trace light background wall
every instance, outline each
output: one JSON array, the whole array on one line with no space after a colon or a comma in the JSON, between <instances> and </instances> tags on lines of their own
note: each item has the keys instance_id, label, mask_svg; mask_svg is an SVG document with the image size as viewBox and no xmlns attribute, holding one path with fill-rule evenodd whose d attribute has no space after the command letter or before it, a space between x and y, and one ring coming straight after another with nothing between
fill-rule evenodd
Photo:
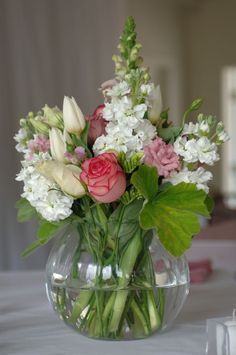
<instances>
[{"instance_id":1,"label":"light background wall","mask_svg":"<svg viewBox=\"0 0 236 355\"><path fill-rule=\"evenodd\" d=\"M64 94L74 96L85 113L91 113L96 105L102 100L97 90L101 82L113 76L113 64L110 58L115 51L126 15L134 15L137 24L138 38L143 45L143 56L146 64L150 66L153 81L161 83L165 105L170 107L171 118L177 122L187 104L200 95L205 98L204 111L217 114L220 118L220 73L223 66L236 63L236 48L235 43L236 31L235 24L236 2L232 0L146 0L56 0L0 0L0 81L1 147L0 151L1 167L0 260L0 269L40 268L44 267L49 247L45 247L26 260L20 259L20 252L35 238L35 224L17 225L14 204L20 193L22 187L13 180L20 167L19 157L15 151L12 137L18 128L18 119L31 110L37 110L46 103L61 106ZM220 166L216 170L216 178L215 189L221 189Z\"/></svg>"}]
</instances>

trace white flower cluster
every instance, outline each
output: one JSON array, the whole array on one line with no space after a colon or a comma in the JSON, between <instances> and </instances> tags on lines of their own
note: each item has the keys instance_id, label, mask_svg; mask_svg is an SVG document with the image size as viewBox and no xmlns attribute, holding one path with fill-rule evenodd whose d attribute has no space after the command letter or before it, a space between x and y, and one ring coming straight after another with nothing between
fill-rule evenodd
<instances>
[{"instance_id":1,"label":"white flower cluster","mask_svg":"<svg viewBox=\"0 0 236 355\"><path fill-rule=\"evenodd\" d=\"M17 151L21 153L26 153L28 151L26 142L27 138L27 133L26 129L22 128L20 128L18 132L15 134L14 139L17 143L16 148Z\"/></svg>"},{"instance_id":2,"label":"white flower cluster","mask_svg":"<svg viewBox=\"0 0 236 355\"><path fill-rule=\"evenodd\" d=\"M217 145L213 142L211 142L208 138L204 136L197 139L193 138L188 140L185 136L181 136L177 138L174 144L174 149L177 154L183 157L183 160L188 163L193 163L197 162L204 163L209 165L213 165L217 161L219 160L219 155L217 152Z\"/></svg>"},{"instance_id":3,"label":"white flower cluster","mask_svg":"<svg viewBox=\"0 0 236 355\"><path fill-rule=\"evenodd\" d=\"M43 160L47 160L52 159L48 153L40 153L35 155L33 159L29 161L22 161L22 168L19 174L17 175L16 180L24 182L24 191L21 196L27 199L30 203L46 220L51 222L55 221L59 221L64 219L68 217L72 212L71 208L73 203L73 198L65 195L64 193L60 191L58 187L55 183L38 173L35 166L39 161Z\"/></svg>"},{"instance_id":4,"label":"white flower cluster","mask_svg":"<svg viewBox=\"0 0 236 355\"><path fill-rule=\"evenodd\" d=\"M207 134L210 132L210 128L209 124L205 121L201 121L203 122L198 122L195 124L192 122L188 123L190 124L185 124L182 133L182 135L192 134L199 137Z\"/></svg>"},{"instance_id":5,"label":"white flower cluster","mask_svg":"<svg viewBox=\"0 0 236 355\"><path fill-rule=\"evenodd\" d=\"M193 171L191 171L186 168L185 168L179 172L173 172L169 178L164 179L163 183L164 182L169 182L173 184L174 185L176 185L182 182L196 184L197 189L201 189L205 191L207 193L209 192L209 188L207 185L208 181L212 179L212 173L208 171L201 167L200 166L197 170Z\"/></svg>"},{"instance_id":6,"label":"white flower cluster","mask_svg":"<svg viewBox=\"0 0 236 355\"><path fill-rule=\"evenodd\" d=\"M144 104L133 105L131 97L129 96L130 90L128 83L124 81L118 83L106 91L106 96L111 100L106 103L103 112L103 118L109 122L106 127L106 135L99 136L94 144L93 149L96 155L108 150L114 150L125 153L129 156L136 152L141 151L145 145L149 143L156 135L156 130L149 120L143 118L148 108L147 98ZM147 84L145 86L143 96L145 98L150 89Z\"/></svg>"}]
</instances>

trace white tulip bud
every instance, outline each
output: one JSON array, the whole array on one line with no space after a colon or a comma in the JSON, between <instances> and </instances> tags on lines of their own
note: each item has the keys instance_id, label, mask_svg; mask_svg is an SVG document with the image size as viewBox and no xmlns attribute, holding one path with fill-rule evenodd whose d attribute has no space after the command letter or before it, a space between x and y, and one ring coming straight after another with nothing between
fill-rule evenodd
<instances>
[{"instance_id":1,"label":"white tulip bud","mask_svg":"<svg viewBox=\"0 0 236 355\"><path fill-rule=\"evenodd\" d=\"M80 133L84 130L86 122L83 114L73 97L71 98L70 98L66 96L64 97L63 108L63 113L64 127L67 132L76 134L80 135Z\"/></svg>"},{"instance_id":2,"label":"white tulip bud","mask_svg":"<svg viewBox=\"0 0 236 355\"><path fill-rule=\"evenodd\" d=\"M64 142L68 143L66 144L71 144L72 146L73 142L68 132L64 129L63 134Z\"/></svg>"},{"instance_id":3,"label":"white tulip bud","mask_svg":"<svg viewBox=\"0 0 236 355\"><path fill-rule=\"evenodd\" d=\"M64 154L66 151L66 145L63 136L62 132L57 128L55 128L53 127L49 132L50 145L50 149L53 160L54 159L58 161L63 163L65 161L65 157Z\"/></svg>"},{"instance_id":4,"label":"white tulip bud","mask_svg":"<svg viewBox=\"0 0 236 355\"><path fill-rule=\"evenodd\" d=\"M158 120L163 109L162 98L160 87L160 85L159 85L155 87L150 95L149 100L151 107L148 112L148 117L150 121L154 124L156 124Z\"/></svg>"},{"instance_id":5,"label":"white tulip bud","mask_svg":"<svg viewBox=\"0 0 236 355\"><path fill-rule=\"evenodd\" d=\"M75 198L80 198L86 193L84 187L80 181L80 177L81 169L74 165L66 165L60 162L51 160L47 160L37 166L37 170L46 177L56 182L59 186L63 192Z\"/></svg>"}]
</instances>

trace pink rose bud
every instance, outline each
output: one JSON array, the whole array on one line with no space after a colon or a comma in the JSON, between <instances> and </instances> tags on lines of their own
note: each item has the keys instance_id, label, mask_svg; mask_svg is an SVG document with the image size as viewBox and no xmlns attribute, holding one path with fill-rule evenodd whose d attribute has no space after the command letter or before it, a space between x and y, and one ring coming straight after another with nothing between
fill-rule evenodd
<instances>
[{"instance_id":1,"label":"pink rose bud","mask_svg":"<svg viewBox=\"0 0 236 355\"><path fill-rule=\"evenodd\" d=\"M110 79L102 83L100 88L98 89L104 92L105 91L108 89L111 89L114 85L118 84L117 83L116 79Z\"/></svg>"},{"instance_id":2,"label":"pink rose bud","mask_svg":"<svg viewBox=\"0 0 236 355\"><path fill-rule=\"evenodd\" d=\"M107 124L107 123L104 119L102 114L104 109L105 105L99 105L94 112L92 116L88 116L87 118L90 122L89 132L88 139L90 145L94 145L93 144L98 137L104 134L105 134L105 128Z\"/></svg>"},{"instance_id":3,"label":"pink rose bud","mask_svg":"<svg viewBox=\"0 0 236 355\"><path fill-rule=\"evenodd\" d=\"M96 157L85 160L82 166L82 171L80 175L80 180L87 185L88 190L92 197L98 201L104 203L109 203L114 201L118 199L124 192L126 188L126 178L125 174L122 169L119 165L116 158L115 154L111 153L103 153Z\"/></svg>"}]
</instances>

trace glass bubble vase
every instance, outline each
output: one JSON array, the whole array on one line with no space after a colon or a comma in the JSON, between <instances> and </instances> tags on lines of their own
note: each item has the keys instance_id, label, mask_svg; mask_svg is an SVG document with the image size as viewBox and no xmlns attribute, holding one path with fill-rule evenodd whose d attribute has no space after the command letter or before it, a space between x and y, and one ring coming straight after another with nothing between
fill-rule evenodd
<instances>
[{"instance_id":1,"label":"glass bubble vase","mask_svg":"<svg viewBox=\"0 0 236 355\"><path fill-rule=\"evenodd\" d=\"M139 227L129 238L120 255L115 252L116 246L111 239L104 247L104 257L100 259L89 243L93 236L87 236L87 229L79 228L67 230L56 242L49 256L46 268L46 287L49 300L57 314L66 324L85 336L98 339L123 340L144 338L156 332L161 332L171 325L183 306L189 290L189 270L185 256L173 257L164 249L154 231L143 232Z\"/></svg>"}]
</instances>

